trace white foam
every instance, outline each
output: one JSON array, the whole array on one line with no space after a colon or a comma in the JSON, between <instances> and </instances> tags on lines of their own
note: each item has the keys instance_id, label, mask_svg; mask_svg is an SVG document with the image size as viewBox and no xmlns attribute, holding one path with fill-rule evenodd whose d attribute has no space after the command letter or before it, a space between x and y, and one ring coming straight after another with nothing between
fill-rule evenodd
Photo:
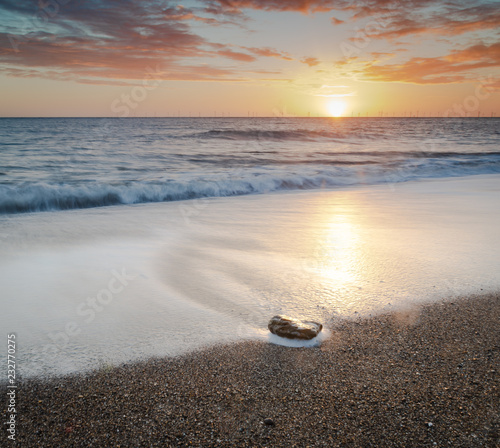
<instances>
[{"instance_id":1,"label":"white foam","mask_svg":"<svg viewBox=\"0 0 500 448\"><path fill-rule=\"evenodd\" d=\"M19 372L25 375L68 372L152 356L176 355L210 344L255 338L275 343L291 343L267 336L267 322L276 313L324 323L334 318L375 313L429 300L499 289L500 241L500 176L480 176L453 180L427 181L348 190L290 193L191 201L0 217L0 280L3 306L0 322L3 333L17 332L19 344ZM118 288L115 272L134 277L111 298L105 290ZM108 303L91 318L89 300L98 296Z\"/></svg>"},{"instance_id":2,"label":"white foam","mask_svg":"<svg viewBox=\"0 0 500 448\"><path fill-rule=\"evenodd\" d=\"M271 333L267 333L267 338L270 343L283 346L297 348L306 347L318 347L326 340L330 337L330 332L328 329L324 328L319 335L312 339L308 340L289 339L281 337Z\"/></svg>"},{"instance_id":3,"label":"white foam","mask_svg":"<svg viewBox=\"0 0 500 448\"><path fill-rule=\"evenodd\" d=\"M360 153L369 160L352 162L340 161L336 167L332 161L327 160L304 164L294 160L292 165L273 163L264 167L226 169L226 172L208 174L204 171L194 171L175 178L136 181L129 180L118 182L114 179L97 182L91 179L81 185L61 182L54 183L38 182L23 183L19 185L0 185L0 213L16 213L33 211L62 210L99 207L112 205L175 201L195 198L224 197L288 190L317 189L328 187L402 182L414 179L496 173L500 173L500 163L499 154L463 154L453 153L446 159L441 157L435 158L428 154L429 158L423 158L423 153L402 152L394 159L381 159L375 164L367 153ZM465 158L458 165L456 157Z\"/></svg>"}]
</instances>

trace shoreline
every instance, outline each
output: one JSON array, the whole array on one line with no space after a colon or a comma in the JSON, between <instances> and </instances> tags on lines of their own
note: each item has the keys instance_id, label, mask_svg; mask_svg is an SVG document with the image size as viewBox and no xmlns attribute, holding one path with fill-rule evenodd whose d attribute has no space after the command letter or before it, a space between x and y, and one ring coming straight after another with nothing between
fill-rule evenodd
<instances>
[{"instance_id":1,"label":"shoreline","mask_svg":"<svg viewBox=\"0 0 500 448\"><path fill-rule=\"evenodd\" d=\"M218 446L346 446L353 447L496 446L499 440L500 293L444 301L364 319L338 321L329 326L333 335L318 348L292 348L251 341L217 346L174 358L159 358L96 370L90 373L19 381L17 439L20 446L123 446ZM272 425L264 425L264 419L272 419Z\"/></svg>"},{"instance_id":2,"label":"shoreline","mask_svg":"<svg viewBox=\"0 0 500 448\"><path fill-rule=\"evenodd\" d=\"M0 234L9 235L1 241L0 282L4 299L4 311L0 317L0 325L24 338L18 360L23 375L70 373L99 367L102 361L112 360L113 364L157 356L174 356L216 343L245 339L266 329L270 317L280 313L323 322L331 315L367 314L397 308L400 304L438 300L451 294L464 297L482 291L500 291L500 256L499 209L500 177L421 182L346 191L327 191L221 198L187 210L174 203L168 203L111 209L13 217L0 221Z\"/></svg>"}]
</instances>

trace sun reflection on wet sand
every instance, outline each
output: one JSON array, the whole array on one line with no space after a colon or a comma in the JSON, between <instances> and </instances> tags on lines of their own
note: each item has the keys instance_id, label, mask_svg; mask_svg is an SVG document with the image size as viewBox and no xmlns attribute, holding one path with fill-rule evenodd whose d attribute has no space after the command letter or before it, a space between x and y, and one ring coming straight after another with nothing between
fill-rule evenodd
<instances>
[{"instance_id":1,"label":"sun reflection on wet sand","mask_svg":"<svg viewBox=\"0 0 500 448\"><path fill-rule=\"evenodd\" d=\"M326 216L331 221L320 227L323 233L322 237L316 241L316 246L313 252L312 270L339 286L346 286L355 282L359 277L359 273L356 269L357 262L357 258L359 254L359 235L356 227L348 215L343 214L339 215Z\"/></svg>"}]
</instances>

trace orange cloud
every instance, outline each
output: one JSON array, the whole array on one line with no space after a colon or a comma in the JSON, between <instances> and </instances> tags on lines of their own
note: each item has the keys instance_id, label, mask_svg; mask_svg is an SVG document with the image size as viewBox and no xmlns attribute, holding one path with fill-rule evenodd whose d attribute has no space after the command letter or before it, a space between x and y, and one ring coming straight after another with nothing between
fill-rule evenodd
<instances>
[{"instance_id":1,"label":"orange cloud","mask_svg":"<svg viewBox=\"0 0 500 448\"><path fill-rule=\"evenodd\" d=\"M245 62L251 62L257 60L254 56L244 53L239 52L235 52L231 50L222 50L217 52L217 54L234 60Z\"/></svg>"},{"instance_id":2,"label":"orange cloud","mask_svg":"<svg viewBox=\"0 0 500 448\"><path fill-rule=\"evenodd\" d=\"M273 57L289 61L293 60L294 59L287 54L288 53L283 52L279 52L278 50L266 47L265 48L247 47L242 47L254 54L259 56L268 57Z\"/></svg>"},{"instance_id":3,"label":"orange cloud","mask_svg":"<svg viewBox=\"0 0 500 448\"><path fill-rule=\"evenodd\" d=\"M500 66L500 41L491 45L477 44L462 50L456 50L446 57L447 60L454 63L459 62L465 62L481 60L489 61Z\"/></svg>"},{"instance_id":4,"label":"orange cloud","mask_svg":"<svg viewBox=\"0 0 500 448\"><path fill-rule=\"evenodd\" d=\"M495 78L491 77L481 81L485 89L491 92L500 91L500 78Z\"/></svg>"},{"instance_id":5,"label":"orange cloud","mask_svg":"<svg viewBox=\"0 0 500 448\"><path fill-rule=\"evenodd\" d=\"M455 51L443 57L429 58L415 57L401 64L377 65L367 62L360 72L366 79L389 82L406 82L420 84L432 84L449 83L470 80L475 70L489 68L500 68L500 42L490 45L478 44L459 51Z\"/></svg>"},{"instance_id":6,"label":"orange cloud","mask_svg":"<svg viewBox=\"0 0 500 448\"><path fill-rule=\"evenodd\" d=\"M302 59L301 58L301 62L309 66L310 67L312 67L320 64L320 62L317 58L313 57L306 57Z\"/></svg>"},{"instance_id":7,"label":"orange cloud","mask_svg":"<svg viewBox=\"0 0 500 448\"><path fill-rule=\"evenodd\" d=\"M192 21L201 22L209 25L214 26L225 24L232 24L236 26L237 22L230 20L222 20L220 16L218 17L205 17L200 14L196 14L203 8L188 8L182 5L178 5L175 7L169 7L163 10L164 17L166 20L181 21Z\"/></svg>"},{"instance_id":8,"label":"orange cloud","mask_svg":"<svg viewBox=\"0 0 500 448\"><path fill-rule=\"evenodd\" d=\"M328 0L207 0L206 2L212 12L230 12L234 14L241 14L243 9L249 9L281 11L293 11L305 14L317 12L328 12L345 3L344 1Z\"/></svg>"}]
</instances>

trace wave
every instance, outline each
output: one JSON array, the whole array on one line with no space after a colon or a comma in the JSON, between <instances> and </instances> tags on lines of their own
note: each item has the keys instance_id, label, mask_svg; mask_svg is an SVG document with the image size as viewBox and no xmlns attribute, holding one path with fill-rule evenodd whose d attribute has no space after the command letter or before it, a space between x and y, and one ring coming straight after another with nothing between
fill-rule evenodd
<instances>
[{"instance_id":1,"label":"wave","mask_svg":"<svg viewBox=\"0 0 500 448\"><path fill-rule=\"evenodd\" d=\"M281 157L270 154L266 151L251 151L245 154L237 155L209 155L200 153L184 156L185 161L203 165L215 165L226 167L264 165L268 166L291 165L308 165L312 164L329 166L346 165L359 165L389 163L400 163L411 160L427 159L431 162L435 159L448 159L447 163L461 163L465 164L482 163L500 163L500 152L467 152L460 153L454 152L386 151L370 151L346 152L331 150L333 151L318 151L307 154L289 154Z\"/></svg>"},{"instance_id":2,"label":"wave","mask_svg":"<svg viewBox=\"0 0 500 448\"><path fill-rule=\"evenodd\" d=\"M458 158L487 157L496 157L500 156L500 152L496 151L484 152L478 152L470 151L466 152L448 151L402 151L381 150L377 151L359 151L355 152L353 151L349 152L335 151L317 151L316 154L335 156L364 156L377 157L392 158L399 157L407 159L412 158L426 158L430 159L435 158Z\"/></svg>"},{"instance_id":3,"label":"wave","mask_svg":"<svg viewBox=\"0 0 500 448\"><path fill-rule=\"evenodd\" d=\"M0 213L5 214L90 208L105 206L185 200L210 197L223 197L288 190L318 189L365 184L396 183L423 178L464 176L478 174L500 174L500 160L495 163L480 158L472 160L454 160L450 161L422 159L412 159L397 163L325 166L321 165L313 166L309 165L295 166L292 172L289 167L258 167L234 169L209 177L199 172L186 175L180 179L167 179L163 181L140 181L117 183L96 182L81 184L60 183L56 184L38 182L20 185L0 185Z\"/></svg>"},{"instance_id":4,"label":"wave","mask_svg":"<svg viewBox=\"0 0 500 448\"><path fill-rule=\"evenodd\" d=\"M244 140L274 140L285 141L289 140L298 141L314 141L320 138L325 139L342 139L346 137L343 134L325 131L297 130L257 130L259 129L243 130L224 129L220 130L211 130L196 134L189 137L196 137L206 139Z\"/></svg>"}]
</instances>

